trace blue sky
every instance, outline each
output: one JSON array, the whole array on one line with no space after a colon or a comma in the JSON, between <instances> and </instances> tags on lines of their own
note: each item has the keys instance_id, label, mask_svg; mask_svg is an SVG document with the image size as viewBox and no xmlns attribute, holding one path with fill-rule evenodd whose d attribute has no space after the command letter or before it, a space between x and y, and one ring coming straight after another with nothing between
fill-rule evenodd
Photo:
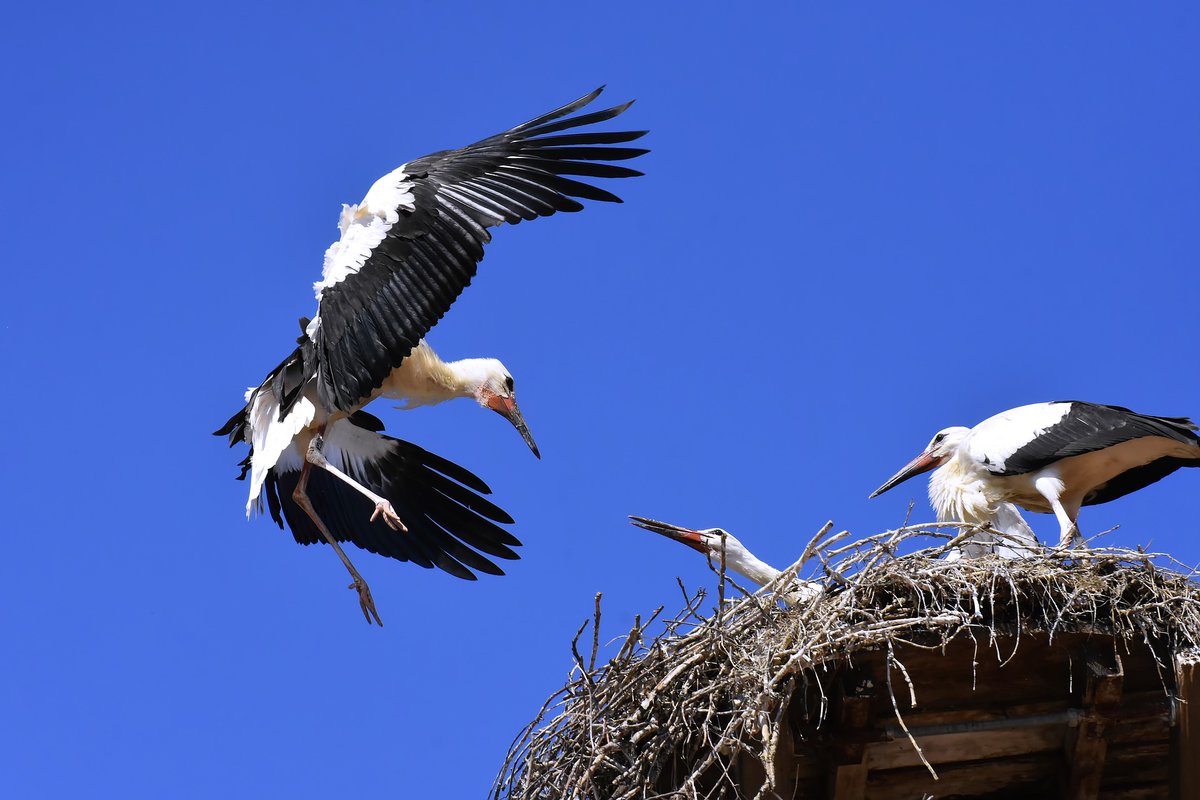
<instances>
[{"instance_id":1,"label":"blue sky","mask_svg":"<svg viewBox=\"0 0 1200 800\"><path fill-rule=\"evenodd\" d=\"M916 520L932 520L919 480L868 503L867 494L922 448L934 431L1032 401L1078 397L1165 415L1200 414L1200 318L1194 281L1200 213L1200 12L1193 5L855 4L853 10L711 3L487 6L369 3L223 6L27 4L8 13L0 41L5 122L0 128L7 297L0 318L0 359L6 367L5 556L0 561L0 792L6 796L253 797L483 796L511 740L570 669L569 639L603 591L606 639L624 632L634 614L679 604L675 575L693 587L714 583L701 558L625 523L627 513L732 530L769 562L787 565L826 519L864 535L897 525L914 497ZM298 546L266 520L244 521L236 453L209 435L291 346L343 202L357 202L376 178L408 159L485 137L605 84L609 100L639 99L622 121L649 130L643 177L609 186L627 201L498 231L476 281L429 339L445 357L499 356L510 369L544 460L536 461L505 422L464 402L406 413L373 406L392 432L466 465L490 483L525 545L506 577L469 583L353 550L387 627L367 627L332 551ZM1086 534L1121 524L1111 541L1166 549L1188 564L1200 561L1195 510L1200 474L1187 472L1080 517ZM1043 536L1058 533L1051 517L1030 516Z\"/></svg>"}]
</instances>

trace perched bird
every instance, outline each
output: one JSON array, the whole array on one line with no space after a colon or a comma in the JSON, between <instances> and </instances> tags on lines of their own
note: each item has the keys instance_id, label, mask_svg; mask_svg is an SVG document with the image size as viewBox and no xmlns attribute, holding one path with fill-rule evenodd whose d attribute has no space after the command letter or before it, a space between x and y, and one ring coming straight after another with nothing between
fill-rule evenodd
<instances>
[{"instance_id":1,"label":"perched bird","mask_svg":"<svg viewBox=\"0 0 1200 800\"><path fill-rule=\"evenodd\" d=\"M246 395L246 405L215 433L249 443L250 510L264 489L269 506L273 495L297 540L323 540L334 548L351 574L367 621L380 621L366 583L337 544L339 540L428 566L437 565L463 577L469 560L480 571L497 570L489 561L464 555L463 543L504 558L516 557L507 547L517 541L493 523L512 520L478 495L488 488L469 472L408 443L379 435L378 420L355 415L378 396L403 397L416 406L468 395L509 419L538 454L513 395L512 376L494 358L445 363L420 343L471 280L495 226L583 208L578 199L621 202L614 194L569 176L618 179L642 173L610 162L643 155L644 149L608 146L638 139L645 131L568 131L613 119L632 104L571 116L599 96L601 89L522 125L457 150L441 151L407 163L376 181L360 204L342 207L339 239L326 250L322 279L315 284L318 312L305 326L296 350ZM310 488L321 484L324 500L350 508L348 489L361 497L353 504L369 523L379 519L405 538L341 518L335 534L325 522L326 510ZM455 513L427 494L435 484L441 498L451 497L469 513ZM457 488L431 478L431 469L455 480ZM428 521L423 535L414 534L413 519ZM284 477L296 472L294 486ZM325 454L332 445L337 458Z\"/></svg>"},{"instance_id":2,"label":"perched bird","mask_svg":"<svg viewBox=\"0 0 1200 800\"><path fill-rule=\"evenodd\" d=\"M1060 525L1059 548L1081 539L1076 521L1081 506L1107 502L1147 486L1185 466L1200 467L1200 437L1190 419L1142 415L1122 407L1075 401L1056 401L1022 406L997 414L972 428L950 427L936 433L925 450L869 496L874 497L916 475L936 469L929 481L929 496L940 520L984 524L992 521L1003 504L1011 503L1034 512L1054 513Z\"/></svg>"},{"instance_id":3,"label":"perched bird","mask_svg":"<svg viewBox=\"0 0 1200 800\"><path fill-rule=\"evenodd\" d=\"M720 565L723 551L725 567L741 575L761 587L766 585L781 575L782 571L763 562L747 549L735 536L720 528L713 528L696 530L642 517L630 515L633 525L654 532L681 543L707 556L713 564ZM820 583L793 579L793 586L780 594L790 606L813 599L825 593L824 587Z\"/></svg>"}]
</instances>

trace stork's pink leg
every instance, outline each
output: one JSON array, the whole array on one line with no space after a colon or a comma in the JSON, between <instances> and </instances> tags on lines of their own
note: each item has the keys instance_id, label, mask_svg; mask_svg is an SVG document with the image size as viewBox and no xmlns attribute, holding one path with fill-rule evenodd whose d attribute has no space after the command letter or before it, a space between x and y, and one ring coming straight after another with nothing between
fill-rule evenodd
<instances>
[{"instance_id":1,"label":"stork's pink leg","mask_svg":"<svg viewBox=\"0 0 1200 800\"><path fill-rule=\"evenodd\" d=\"M324 538L333 548L352 576L354 582L348 587L358 590L360 605L369 625L373 617L375 623L382 627L382 622L378 614L367 583L360 575L336 540L329 531L314 509L306 493L306 487L312 464L306 461L302 467L300 479L293 493L293 498L312 520Z\"/></svg>"},{"instance_id":2,"label":"stork's pink leg","mask_svg":"<svg viewBox=\"0 0 1200 800\"><path fill-rule=\"evenodd\" d=\"M328 462L322 451L323 439L321 434L317 434L311 439L306 452L306 467L310 464L319 467L350 486L365 496L375 504L375 510L370 518L372 522L381 517L386 524L394 530L406 533L407 529L389 501L356 481L351 477Z\"/></svg>"}]
</instances>

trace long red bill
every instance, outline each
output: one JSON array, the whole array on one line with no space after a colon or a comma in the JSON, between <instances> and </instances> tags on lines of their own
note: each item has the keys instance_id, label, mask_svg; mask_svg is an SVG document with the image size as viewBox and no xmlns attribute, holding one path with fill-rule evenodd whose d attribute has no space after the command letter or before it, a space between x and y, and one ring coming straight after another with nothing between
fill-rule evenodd
<instances>
[{"instance_id":1,"label":"long red bill","mask_svg":"<svg viewBox=\"0 0 1200 800\"><path fill-rule=\"evenodd\" d=\"M708 554L708 549L704 545L700 532L695 530L647 518L631 515L629 517L633 525L659 534L688 546L702 553Z\"/></svg>"},{"instance_id":2,"label":"long red bill","mask_svg":"<svg viewBox=\"0 0 1200 800\"><path fill-rule=\"evenodd\" d=\"M924 452L911 461L892 477L870 495L869 500L887 491L910 478L933 469L940 465L941 459L933 457L928 452Z\"/></svg>"},{"instance_id":3,"label":"long red bill","mask_svg":"<svg viewBox=\"0 0 1200 800\"><path fill-rule=\"evenodd\" d=\"M491 395L487 401L487 406L507 419L518 431L535 456L540 459L540 452L531 434L514 397L501 397L497 395Z\"/></svg>"}]
</instances>

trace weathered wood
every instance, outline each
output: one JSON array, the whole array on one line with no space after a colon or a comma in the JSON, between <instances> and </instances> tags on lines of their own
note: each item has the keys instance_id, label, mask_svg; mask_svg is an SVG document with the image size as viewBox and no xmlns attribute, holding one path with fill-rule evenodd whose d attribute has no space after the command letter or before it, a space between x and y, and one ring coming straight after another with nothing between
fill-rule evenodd
<instances>
[{"instance_id":1,"label":"weathered wood","mask_svg":"<svg viewBox=\"0 0 1200 800\"><path fill-rule=\"evenodd\" d=\"M1109 743L1106 755L1101 794L1128 785L1137 785L1153 782L1166 786L1170 784L1170 747L1168 739L1165 735L1154 741L1133 745L1119 746Z\"/></svg>"},{"instance_id":2,"label":"weathered wood","mask_svg":"<svg viewBox=\"0 0 1200 800\"><path fill-rule=\"evenodd\" d=\"M1066 798L1070 800L1094 800L1098 797L1104 770L1110 714L1120 702L1123 690L1124 672L1121 658L1110 648L1098 649L1090 653L1088 659L1083 716L1066 737L1066 747L1069 770Z\"/></svg>"},{"instance_id":3,"label":"weathered wood","mask_svg":"<svg viewBox=\"0 0 1200 800\"><path fill-rule=\"evenodd\" d=\"M735 773L740 795L747 798L754 797L762 790L766 780L766 773L763 763L748 753L744 752L738 754Z\"/></svg>"},{"instance_id":4,"label":"weathered wood","mask_svg":"<svg viewBox=\"0 0 1200 800\"><path fill-rule=\"evenodd\" d=\"M876 735L871 733L871 707L873 700L870 696L844 697L841 704L834 746L836 756L842 763L855 763L861 760L864 744L867 739Z\"/></svg>"},{"instance_id":5,"label":"weathered wood","mask_svg":"<svg viewBox=\"0 0 1200 800\"><path fill-rule=\"evenodd\" d=\"M869 770L865 763L845 764L836 767L832 796L832 800L863 800L865 796Z\"/></svg>"},{"instance_id":6,"label":"weathered wood","mask_svg":"<svg viewBox=\"0 0 1200 800\"><path fill-rule=\"evenodd\" d=\"M1177 658L1175 664L1176 688L1179 703L1177 724L1172 739L1172 747L1175 763L1174 783L1172 796L1184 800L1191 798L1200 798L1200 665L1193 659Z\"/></svg>"},{"instance_id":7,"label":"weathered wood","mask_svg":"<svg viewBox=\"0 0 1200 800\"><path fill-rule=\"evenodd\" d=\"M1008 705L986 706L966 705L956 708L904 713L904 720L910 731L933 726L1012 719L1066 712L1070 704L1065 697L1056 701L1032 703L1016 703Z\"/></svg>"},{"instance_id":8,"label":"weathered wood","mask_svg":"<svg viewBox=\"0 0 1200 800\"><path fill-rule=\"evenodd\" d=\"M930 795L941 798L961 795L972 797L984 795L1026 800L1037 798L1057 797L1057 777L1061 764L1060 756L1054 752L1039 755L979 762L969 762L938 767L939 779L935 782L924 767L911 768L873 773L867 783L866 800L882 800L915 799ZM1004 795L993 795L1004 790Z\"/></svg>"},{"instance_id":9,"label":"weathered wood","mask_svg":"<svg viewBox=\"0 0 1200 800\"><path fill-rule=\"evenodd\" d=\"M887 691L862 692L863 676L877 675L884 666L883 653L857 653L854 667L842 674L829 719L815 727L804 714L792 773L797 800L909 797L988 796L989 800L1048 797L1136 800L1164 797L1171 777L1179 770L1168 756L1172 702L1151 649L1140 642L1121 642L1119 658L1112 638L1091 634L1062 634L1047 642L1040 634L1024 635L1012 659L1011 642L999 644L1000 652L967 640L952 642L944 652L900 645L895 651L906 667L918 705L910 704L908 682L896 682L897 701L906 725L941 780L934 781L907 737L900 731ZM1192 763L1200 765L1200 674L1197 670L1193 692L1197 713L1191 724ZM1188 786L1192 794L1171 794L1177 800L1200 799L1200 792Z\"/></svg>"},{"instance_id":10,"label":"weathered wood","mask_svg":"<svg viewBox=\"0 0 1200 800\"><path fill-rule=\"evenodd\" d=\"M1170 800L1170 792L1167 782L1124 787L1109 790L1105 789L1099 793L1099 800Z\"/></svg>"},{"instance_id":11,"label":"weathered wood","mask_svg":"<svg viewBox=\"0 0 1200 800\"><path fill-rule=\"evenodd\" d=\"M1071 800L1097 800L1104 770L1107 743L1106 738L1107 722L1102 718L1091 716L1085 716L1067 737L1068 760L1070 765L1067 798Z\"/></svg>"},{"instance_id":12,"label":"weathered wood","mask_svg":"<svg viewBox=\"0 0 1200 800\"><path fill-rule=\"evenodd\" d=\"M797 776L798 772L796 760L794 739L791 724L785 716L779 722L778 742L775 747L773 769L773 778L776 796L788 800L795 797L797 793Z\"/></svg>"},{"instance_id":13,"label":"weathered wood","mask_svg":"<svg viewBox=\"0 0 1200 800\"><path fill-rule=\"evenodd\" d=\"M916 737L917 742L925 756L941 775L941 764L1025 755L1035 753L1057 751L1063 747L1066 725L1060 722L1037 726L982 732L968 732ZM920 757L906 737L893 741L873 743L866 746L866 761L871 770L887 770L921 765Z\"/></svg>"},{"instance_id":14,"label":"weathered wood","mask_svg":"<svg viewBox=\"0 0 1200 800\"><path fill-rule=\"evenodd\" d=\"M832 749L834 757L830 795L831 800L863 800L869 771L864 754L866 740L877 735L871 732L872 724L872 694L877 683L871 679L869 670L857 669L847 673L843 678L843 693L838 709L838 714Z\"/></svg>"},{"instance_id":15,"label":"weathered wood","mask_svg":"<svg viewBox=\"0 0 1200 800\"><path fill-rule=\"evenodd\" d=\"M1044 635L1026 634L1017 645L1015 640L1002 639L998 645L999 654L982 641L977 644L969 639L957 639L946 646L945 651L905 647L896 647L896 656L904 665L914 683L917 705L913 712L924 712L968 706L985 709L1009 705L1016 697L1025 703L1062 702L1071 682L1072 644L1082 653L1082 639L1076 644L1068 636L1047 648ZM875 713L880 717L891 715L890 699L881 695ZM911 710L904 697L900 708L905 714ZM882 663L884 655L877 654Z\"/></svg>"},{"instance_id":16,"label":"weathered wood","mask_svg":"<svg viewBox=\"0 0 1200 800\"><path fill-rule=\"evenodd\" d=\"M1173 700L1163 687L1152 692L1125 693L1119 705L1108 712L1110 717L1117 723L1110 729L1109 740L1110 744L1126 742L1142 741L1149 737L1167 737L1173 714Z\"/></svg>"}]
</instances>

